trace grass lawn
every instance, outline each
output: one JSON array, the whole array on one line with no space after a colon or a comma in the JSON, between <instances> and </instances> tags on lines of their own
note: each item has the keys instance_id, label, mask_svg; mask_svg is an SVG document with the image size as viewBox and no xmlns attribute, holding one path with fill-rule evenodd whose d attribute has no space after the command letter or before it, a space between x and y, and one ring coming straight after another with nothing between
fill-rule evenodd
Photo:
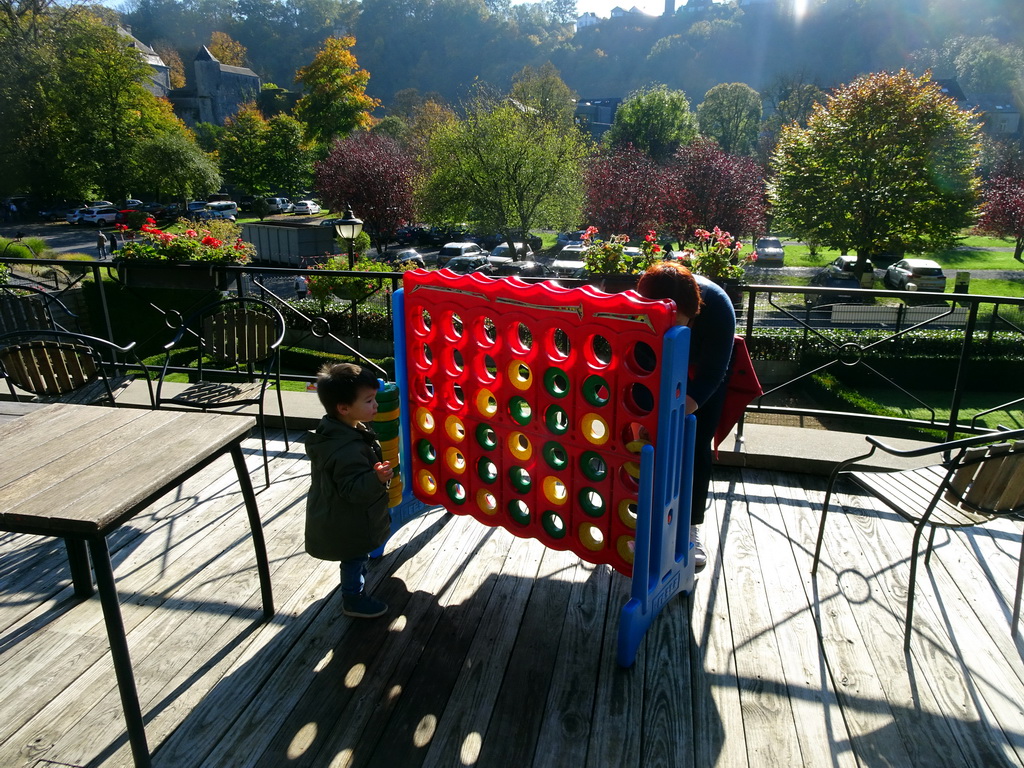
<instances>
[{"instance_id":1,"label":"grass lawn","mask_svg":"<svg viewBox=\"0 0 1024 768\"><path fill-rule=\"evenodd\" d=\"M922 258L931 258L947 269L978 270L990 269L1024 271L1024 263L1014 260L1012 250L978 250L953 249L929 254L921 254ZM826 248L819 248L816 256L811 256L809 247L799 242L798 244L785 244L785 266L822 267L840 255L840 251ZM963 241L963 245L972 248L992 249L1013 247L1013 241L1001 238L970 236ZM875 267L882 268L889 266L887 262L877 261Z\"/></svg>"},{"instance_id":2,"label":"grass lawn","mask_svg":"<svg viewBox=\"0 0 1024 768\"><path fill-rule=\"evenodd\" d=\"M859 388L858 394L888 408L895 409L901 417L928 420L932 413L899 391L891 389ZM975 414L990 408L1010 403L1021 398L1021 391L1007 391L1003 392L964 393L958 420L962 423L968 423ZM1024 428L1024 412L1021 404L1017 404L1010 410L997 410L981 418L981 423L989 428L994 429L1001 425L1011 429ZM939 403L950 396L948 391L926 391L914 391L917 397L927 402ZM935 420L941 424L948 422L950 412L948 408L936 409Z\"/></svg>"}]
</instances>

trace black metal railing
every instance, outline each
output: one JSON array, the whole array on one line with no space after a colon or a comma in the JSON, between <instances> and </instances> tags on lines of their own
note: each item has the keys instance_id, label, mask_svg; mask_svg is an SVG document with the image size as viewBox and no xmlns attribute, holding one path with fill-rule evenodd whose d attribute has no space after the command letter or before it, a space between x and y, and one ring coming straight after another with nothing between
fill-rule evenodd
<instances>
[{"instance_id":1,"label":"black metal railing","mask_svg":"<svg viewBox=\"0 0 1024 768\"><path fill-rule=\"evenodd\" d=\"M994 359L991 349L1024 350L1024 299L966 294L935 294L772 285L745 285L737 305L738 330L745 335L766 391L748 407L748 413L844 420L856 431L877 432L882 426L930 430L951 439L955 434L993 430L981 417L1007 411L1015 421L1024 399L1017 396L962 420L964 397L984 368L1005 370L1003 391L1019 392L1021 362ZM311 273L294 267L194 265L182 268L219 276L220 288L271 300L280 307L291 330L286 346L299 349L311 344L355 357L384 373L373 352L392 348L391 295L400 285L401 273L372 273L378 288L356 298L329 301L327 314L313 300L296 296L295 275ZM189 309L160 307L149 292L126 287L111 262L3 259L20 277L62 299L65 305L76 306L69 298L90 279L97 289L99 316L87 318L89 330L97 336L127 341L131 331L116 326L108 290L132 291L149 310L162 316L169 335ZM891 390L931 415L926 418L911 418L892 413L873 413L835 401L824 405L806 400L809 385L827 374L852 383L869 378L878 387ZM940 351L942 375L922 376L929 346ZM317 275L365 278L367 273L317 270ZM293 372L285 378L309 383L314 377Z\"/></svg>"}]
</instances>

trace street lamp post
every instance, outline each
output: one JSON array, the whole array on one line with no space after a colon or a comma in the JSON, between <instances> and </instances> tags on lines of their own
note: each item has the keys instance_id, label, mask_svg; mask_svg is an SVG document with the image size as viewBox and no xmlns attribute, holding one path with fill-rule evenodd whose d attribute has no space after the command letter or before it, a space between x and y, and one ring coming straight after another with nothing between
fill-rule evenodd
<instances>
[{"instance_id":1,"label":"street lamp post","mask_svg":"<svg viewBox=\"0 0 1024 768\"><path fill-rule=\"evenodd\" d=\"M355 217L349 204L347 206L344 219L335 223L335 231L338 237L347 239L349 244L348 256L349 266L349 270L354 270L354 239L361 233L363 226L363 221Z\"/></svg>"}]
</instances>

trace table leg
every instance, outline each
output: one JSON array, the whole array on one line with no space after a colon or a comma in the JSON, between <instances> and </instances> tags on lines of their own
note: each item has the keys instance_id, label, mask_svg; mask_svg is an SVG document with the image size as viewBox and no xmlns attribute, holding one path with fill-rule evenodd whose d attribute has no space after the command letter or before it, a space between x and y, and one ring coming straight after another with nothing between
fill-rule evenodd
<instances>
[{"instance_id":1,"label":"table leg","mask_svg":"<svg viewBox=\"0 0 1024 768\"><path fill-rule=\"evenodd\" d=\"M88 540L111 653L126 722L128 735L135 766L139 768L149 768L151 761L136 687L107 544L104 536Z\"/></svg>"},{"instance_id":2,"label":"table leg","mask_svg":"<svg viewBox=\"0 0 1024 768\"><path fill-rule=\"evenodd\" d=\"M268 556L255 494L241 448L240 441L232 445L230 450L238 478L247 512L257 559L257 564L265 619L269 620L275 613L270 577Z\"/></svg>"},{"instance_id":3,"label":"table leg","mask_svg":"<svg viewBox=\"0 0 1024 768\"><path fill-rule=\"evenodd\" d=\"M94 589L87 548L84 540L77 538L65 537L64 539L75 595L80 598L88 598L94 593Z\"/></svg>"}]
</instances>

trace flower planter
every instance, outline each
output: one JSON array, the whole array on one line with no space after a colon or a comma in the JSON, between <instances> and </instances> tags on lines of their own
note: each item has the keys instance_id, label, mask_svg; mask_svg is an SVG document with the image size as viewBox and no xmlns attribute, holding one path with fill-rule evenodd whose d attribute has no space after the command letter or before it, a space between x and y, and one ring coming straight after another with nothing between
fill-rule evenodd
<instances>
[{"instance_id":1,"label":"flower planter","mask_svg":"<svg viewBox=\"0 0 1024 768\"><path fill-rule=\"evenodd\" d=\"M140 288L157 288L203 290L227 290L227 273L208 264L130 261L118 261L116 265L120 281L127 287Z\"/></svg>"}]
</instances>

